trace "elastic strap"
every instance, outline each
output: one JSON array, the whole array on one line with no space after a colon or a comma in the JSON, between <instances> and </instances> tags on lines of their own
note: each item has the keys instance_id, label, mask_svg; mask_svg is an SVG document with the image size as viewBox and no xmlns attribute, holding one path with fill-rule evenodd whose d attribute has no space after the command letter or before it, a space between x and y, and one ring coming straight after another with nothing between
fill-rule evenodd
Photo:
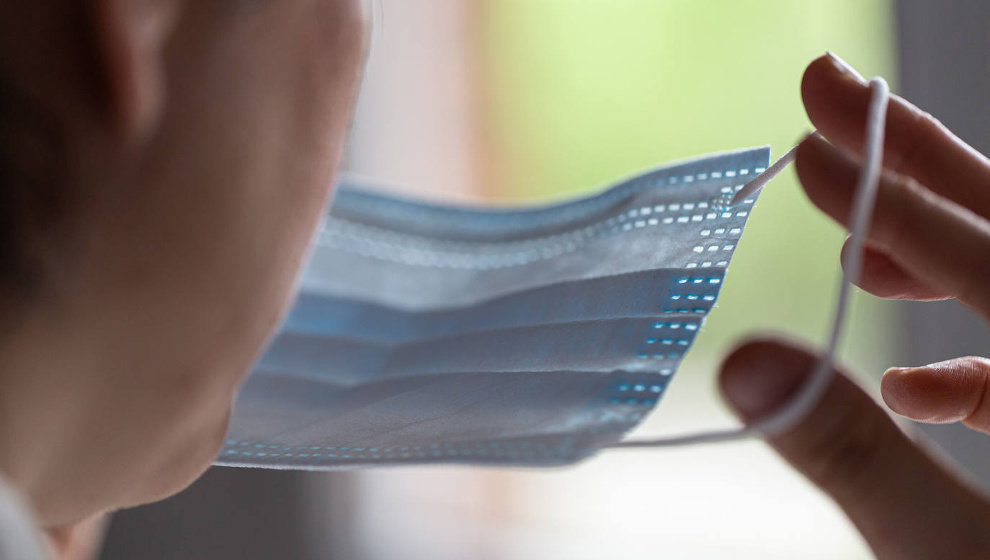
<instances>
[{"instance_id":1,"label":"elastic strap","mask_svg":"<svg viewBox=\"0 0 990 560\"><path fill-rule=\"evenodd\" d=\"M807 416L824 395L834 375L833 362L846 320L849 296L853 279L858 278L862 264L864 245L877 193L881 173L886 115L890 93L888 84L880 76L870 80L871 96L866 127L864 160L857 183L852 212L850 245L846 254L833 317L831 331L824 351L801 390L786 404L771 414L741 429L707 431L664 438L622 441L606 446L610 448L643 448L676 446L731 441L757 436L771 437L788 431ZM755 193L794 160L796 146L780 158L764 172L742 187L733 199L732 205Z\"/></svg>"}]
</instances>

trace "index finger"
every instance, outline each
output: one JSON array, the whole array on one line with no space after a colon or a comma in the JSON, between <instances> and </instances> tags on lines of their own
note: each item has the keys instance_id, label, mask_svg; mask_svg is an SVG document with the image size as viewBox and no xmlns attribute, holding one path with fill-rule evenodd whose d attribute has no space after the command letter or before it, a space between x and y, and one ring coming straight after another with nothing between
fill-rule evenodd
<instances>
[{"instance_id":1,"label":"index finger","mask_svg":"<svg viewBox=\"0 0 990 560\"><path fill-rule=\"evenodd\" d=\"M911 177L933 191L985 217L990 217L990 160L965 143L934 118L900 97L892 96L888 107L884 163L886 168ZM848 152L859 154L862 150L870 91L865 81L840 59L830 53L813 61L805 71L801 86L802 97L809 117L814 125L830 142Z\"/></svg>"}]
</instances>

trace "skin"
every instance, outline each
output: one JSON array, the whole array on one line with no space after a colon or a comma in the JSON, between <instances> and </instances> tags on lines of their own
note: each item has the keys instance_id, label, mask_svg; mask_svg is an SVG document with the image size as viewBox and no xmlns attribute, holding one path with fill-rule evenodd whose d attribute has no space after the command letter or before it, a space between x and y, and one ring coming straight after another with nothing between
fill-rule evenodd
<instances>
[{"instance_id":1,"label":"skin","mask_svg":"<svg viewBox=\"0 0 990 560\"><path fill-rule=\"evenodd\" d=\"M104 511L159 499L184 488L209 465L219 448L235 390L284 309L306 246L328 196L352 109L362 58L364 28L360 6L352 0L306 0L199 2L188 0L36 0L0 3L0 72L42 114L61 147L57 191L72 202L55 223L28 231L28 246L42 267L31 290L0 287L0 472L25 495L60 558L84 558L102 529ZM837 501L881 558L961 558L990 556L990 504L914 445L867 395L841 373L813 413L793 430L769 442L781 455ZM955 297L986 317L990 311L990 221L990 163L904 100L894 99L889 112L886 164L860 287L881 297L925 300ZM848 218L868 97L866 85L834 59L824 57L810 64L801 87L809 117L825 138L810 138L799 149L796 170L812 202L842 224ZM921 421L960 422L990 432L990 399L984 398L990 361L962 358L927 367L889 370L882 383L883 398L896 412ZM755 340L742 345L726 359L720 378L723 395L746 421L768 414L796 390L815 360L809 351L781 341Z\"/></svg>"},{"instance_id":2,"label":"skin","mask_svg":"<svg viewBox=\"0 0 990 560\"><path fill-rule=\"evenodd\" d=\"M990 502L930 457L899 430L887 413L840 371L818 407L794 429L769 441L776 451L836 501L860 531L880 559L990 558ZM869 246L857 285L876 296L895 299L930 300L956 298L987 319L990 314L990 162L923 111L895 96L888 111L883 175L868 240ZM859 166L869 91L865 81L836 57L824 56L809 64L800 88L808 115L821 135L808 138L799 148L796 161L797 174L810 200L827 215L847 227ZM894 412L921 422L962 422L970 427L990 434L990 399L986 398L990 361L975 357L966 357L916 368L893 368L885 373L881 386L883 400ZM767 414L785 402L807 375L816 359L810 351L786 340L760 339L744 343L728 356L721 369L720 384L724 397L743 419L749 421Z\"/></svg>"},{"instance_id":3,"label":"skin","mask_svg":"<svg viewBox=\"0 0 990 560\"><path fill-rule=\"evenodd\" d=\"M184 488L209 466L220 447L235 390L282 314L309 241L327 201L351 115L364 55L364 16L359 0L200 1L186 0L33 0L0 5L0 71L39 113L51 116L48 125L64 150L57 188L71 203L54 226L30 230L27 242L42 267L36 283L27 290L0 288L0 473L23 494L58 551L67 558L85 548L75 535L100 533L100 512L161 499Z\"/></svg>"}]
</instances>

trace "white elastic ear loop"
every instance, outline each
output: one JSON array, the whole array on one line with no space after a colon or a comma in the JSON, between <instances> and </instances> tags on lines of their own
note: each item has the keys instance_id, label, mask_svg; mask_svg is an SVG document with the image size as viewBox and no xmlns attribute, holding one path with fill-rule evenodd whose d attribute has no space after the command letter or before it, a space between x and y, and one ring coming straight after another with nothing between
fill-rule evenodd
<instances>
[{"instance_id":1,"label":"white elastic ear loop","mask_svg":"<svg viewBox=\"0 0 990 560\"><path fill-rule=\"evenodd\" d=\"M837 296L831 331L825 350L798 394L775 412L741 429L712 431L655 439L622 441L606 446L610 448L633 448L664 447L736 440L756 436L774 436L788 431L808 415L825 393L833 377L833 362L845 322L851 283L860 274L864 245L876 197L881 172L886 114L890 93L888 84L880 76L870 79L871 97L866 126L864 159L855 192L851 218L851 237ZM794 159L796 147L790 150L763 173L745 185L733 199L733 204L756 192Z\"/></svg>"}]
</instances>

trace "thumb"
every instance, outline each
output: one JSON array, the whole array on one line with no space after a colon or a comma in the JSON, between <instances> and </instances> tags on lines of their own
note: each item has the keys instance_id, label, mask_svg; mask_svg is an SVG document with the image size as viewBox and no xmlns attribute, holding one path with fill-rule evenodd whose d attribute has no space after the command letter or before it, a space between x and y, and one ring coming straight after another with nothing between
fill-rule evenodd
<instances>
[{"instance_id":1,"label":"thumb","mask_svg":"<svg viewBox=\"0 0 990 560\"><path fill-rule=\"evenodd\" d=\"M990 360L974 357L964 357L915 368L892 368L885 373L881 385L881 393L886 404L896 413L918 421L933 423L947 423L961 421L970 427L990 434L990 399L985 398L990 389Z\"/></svg>"},{"instance_id":2,"label":"thumb","mask_svg":"<svg viewBox=\"0 0 990 560\"><path fill-rule=\"evenodd\" d=\"M839 504L880 558L952 558L990 556L990 506L916 447L874 401L844 375L838 374L815 409L793 429L770 440L770 446ZM773 412L798 390L817 360L810 353L778 341L752 341L736 349L724 362L720 378L722 394L744 421L751 421Z\"/></svg>"}]
</instances>

